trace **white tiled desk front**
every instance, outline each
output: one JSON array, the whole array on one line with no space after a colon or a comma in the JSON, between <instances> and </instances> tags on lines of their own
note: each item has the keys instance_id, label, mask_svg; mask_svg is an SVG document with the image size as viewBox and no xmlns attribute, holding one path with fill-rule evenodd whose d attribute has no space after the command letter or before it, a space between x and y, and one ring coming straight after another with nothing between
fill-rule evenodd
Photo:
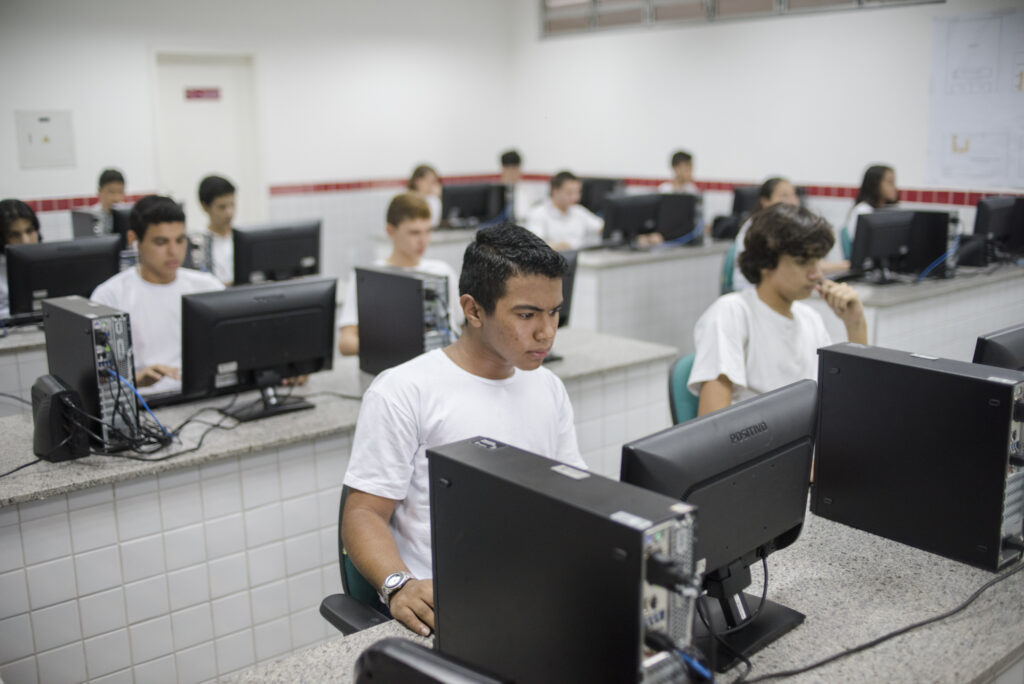
<instances>
[{"instance_id":1,"label":"white tiled desk front","mask_svg":"<svg viewBox=\"0 0 1024 684\"><path fill-rule=\"evenodd\" d=\"M8 329L5 336L0 337L0 392L18 396L29 402L31 387L37 377L47 372L47 365L44 333L37 325ZM0 417L30 413L30 407L11 399L0 397Z\"/></svg>"}]
</instances>

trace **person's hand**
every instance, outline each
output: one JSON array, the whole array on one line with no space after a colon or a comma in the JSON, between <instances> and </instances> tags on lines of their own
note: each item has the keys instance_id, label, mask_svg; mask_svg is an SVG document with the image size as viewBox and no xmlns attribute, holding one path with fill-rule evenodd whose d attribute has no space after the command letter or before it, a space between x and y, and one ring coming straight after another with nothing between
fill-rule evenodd
<instances>
[{"instance_id":1,"label":"person's hand","mask_svg":"<svg viewBox=\"0 0 1024 684\"><path fill-rule=\"evenodd\" d=\"M283 379L281 384L284 386L295 386L293 387L304 386L307 382L309 377L308 373L304 375L296 376Z\"/></svg>"},{"instance_id":2,"label":"person's hand","mask_svg":"<svg viewBox=\"0 0 1024 684\"><path fill-rule=\"evenodd\" d=\"M153 364L137 371L135 375L136 387L146 387L154 384L164 377L169 377L175 380L180 380L180 371L176 368L161 364Z\"/></svg>"},{"instance_id":3,"label":"person's hand","mask_svg":"<svg viewBox=\"0 0 1024 684\"><path fill-rule=\"evenodd\" d=\"M815 288L832 311L846 324L857 322L864 319L864 311L858 294L851 286L845 283L837 283L827 279L821 281Z\"/></svg>"},{"instance_id":4,"label":"person's hand","mask_svg":"<svg viewBox=\"0 0 1024 684\"><path fill-rule=\"evenodd\" d=\"M392 616L413 631L423 636L428 636L434 627L433 592L433 581L411 579L391 596L389 608Z\"/></svg>"},{"instance_id":5,"label":"person's hand","mask_svg":"<svg viewBox=\"0 0 1024 684\"><path fill-rule=\"evenodd\" d=\"M637 236L637 242L639 246L643 247L661 245L664 241L663 236L657 232L653 232L651 233L641 234Z\"/></svg>"}]
</instances>

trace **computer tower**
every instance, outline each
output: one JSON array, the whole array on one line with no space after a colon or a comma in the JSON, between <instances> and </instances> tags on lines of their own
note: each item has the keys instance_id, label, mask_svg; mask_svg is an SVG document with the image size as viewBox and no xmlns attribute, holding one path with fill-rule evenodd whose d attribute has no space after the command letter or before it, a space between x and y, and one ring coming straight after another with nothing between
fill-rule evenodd
<instances>
[{"instance_id":1,"label":"computer tower","mask_svg":"<svg viewBox=\"0 0 1024 684\"><path fill-rule=\"evenodd\" d=\"M449 318L448 284L445 276L388 267L356 268L359 342L359 366L365 372L375 374L411 359L427 351L444 347L454 339Z\"/></svg>"},{"instance_id":2,"label":"computer tower","mask_svg":"<svg viewBox=\"0 0 1024 684\"><path fill-rule=\"evenodd\" d=\"M1020 558L1024 495L1024 478L1021 437L1024 420L1024 373L900 351L845 343L819 349L818 437L811 510L819 516L994 572Z\"/></svg>"},{"instance_id":3,"label":"computer tower","mask_svg":"<svg viewBox=\"0 0 1024 684\"><path fill-rule=\"evenodd\" d=\"M645 629L665 633L681 648L690 645L696 590L689 598L645 582L647 558L658 550L693 572L694 507L672 498L579 469L486 438L478 437L428 450L436 633L434 646L443 654L504 679L523 682L639 681L642 671L651 674L667 665L663 658L644 650Z\"/></svg>"},{"instance_id":4,"label":"computer tower","mask_svg":"<svg viewBox=\"0 0 1024 684\"><path fill-rule=\"evenodd\" d=\"M43 318L49 373L59 378L80 397L82 412L93 419L82 417L83 423L93 432L96 444L109 450L127 448L138 431L138 409L135 393L112 373L116 373L134 384L134 365L130 325L128 314L78 296L69 296L43 300Z\"/></svg>"}]
</instances>

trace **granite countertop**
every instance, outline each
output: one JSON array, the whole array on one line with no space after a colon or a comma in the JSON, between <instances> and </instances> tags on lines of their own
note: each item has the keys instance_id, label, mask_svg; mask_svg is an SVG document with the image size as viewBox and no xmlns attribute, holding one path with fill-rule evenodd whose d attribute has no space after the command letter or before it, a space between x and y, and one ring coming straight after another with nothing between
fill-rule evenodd
<instances>
[{"instance_id":1,"label":"granite countertop","mask_svg":"<svg viewBox=\"0 0 1024 684\"><path fill-rule=\"evenodd\" d=\"M601 249L581 252L579 258L579 268L591 268L595 269L620 267L643 263L666 261L713 255L724 255L731 247L733 243L729 241L714 241L698 246L675 246L656 250Z\"/></svg>"},{"instance_id":2,"label":"granite countertop","mask_svg":"<svg viewBox=\"0 0 1024 684\"><path fill-rule=\"evenodd\" d=\"M925 618L935 616L957 605L995 575L808 514L802 535L794 545L769 556L769 598L806 614L805 622L753 657L752 677L797 668ZM989 589L975 603L958 615L898 637L874 648L784 681L811 682L985 682L993 679L1024 655L1024 572ZM235 680L241 682L353 681L353 665L360 652L377 640L397 636L429 643L393 621L248 670ZM754 583L747 592L760 593L761 571L753 568ZM745 668L739 666L718 680L733 681Z\"/></svg>"},{"instance_id":3,"label":"granite countertop","mask_svg":"<svg viewBox=\"0 0 1024 684\"><path fill-rule=\"evenodd\" d=\"M884 285L873 285L868 283L856 282L851 283L861 296L862 302L866 307L885 308L926 299L938 298L959 292L987 286L997 283L1005 283L1005 287L1018 288L1024 298L1024 268L1011 266L1003 266L994 270L960 267L957 277L948 279L929 279L919 282L903 284L895 283Z\"/></svg>"},{"instance_id":4,"label":"granite countertop","mask_svg":"<svg viewBox=\"0 0 1024 684\"><path fill-rule=\"evenodd\" d=\"M29 325L6 329L8 333L0 338L0 354L13 353L13 352L39 348L45 348L45 336L41 327L37 325Z\"/></svg>"},{"instance_id":5,"label":"granite countertop","mask_svg":"<svg viewBox=\"0 0 1024 684\"><path fill-rule=\"evenodd\" d=\"M0 506L35 500L104 484L122 481L297 442L353 430L358 415L359 401L320 393L324 391L360 397L373 377L360 371L357 357L336 357L333 370L311 375L307 386L294 390L294 396L310 395L315 408L251 422L231 431L213 430L206 436L200 449L173 459L157 462L146 462L106 456L90 456L76 461L57 463L41 462L0 479ZM564 380L675 357L676 350L671 347L588 331L565 328L557 333L555 349L565 359L546 366ZM32 421L29 413L0 419L0 472L6 472L35 458L32 449ZM157 417L170 430L202 408L226 405L230 399L222 397L154 410ZM154 455L160 456L193 447L207 426L196 422L183 430L180 444ZM241 394L236 405L242 405L257 398L255 391ZM211 411L201 416L204 420L213 421L218 415Z\"/></svg>"}]
</instances>

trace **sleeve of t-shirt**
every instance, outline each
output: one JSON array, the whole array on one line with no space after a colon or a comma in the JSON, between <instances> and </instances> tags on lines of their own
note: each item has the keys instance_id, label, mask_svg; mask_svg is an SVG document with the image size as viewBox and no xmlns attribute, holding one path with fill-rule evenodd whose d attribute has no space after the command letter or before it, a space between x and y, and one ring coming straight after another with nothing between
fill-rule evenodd
<instances>
[{"instance_id":1,"label":"sleeve of t-shirt","mask_svg":"<svg viewBox=\"0 0 1024 684\"><path fill-rule=\"evenodd\" d=\"M346 289L346 291L338 323L339 328L358 325L358 312L357 297L356 276L355 271L352 271Z\"/></svg>"},{"instance_id":2,"label":"sleeve of t-shirt","mask_svg":"<svg viewBox=\"0 0 1024 684\"><path fill-rule=\"evenodd\" d=\"M454 332L459 335L464 319L463 312L459 303L459 293L458 276L449 265L446 270L446 275L448 280L449 302L449 313L450 323Z\"/></svg>"},{"instance_id":3,"label":"sleeve of t-shirt","mask_svg":"<svg viewBox=\"0 0 1024 684\"><path fill-rule=\"evenodd\" d=\"M586 233L589 235L600 233L604 226L604 220L599 217L585 207L580 206L584 218Z\"/></svg>"},{"instance_id":4,"label":"sleeve of t-shirt","mask_svg":"<svg viewBox=\"0 0 1024 684\"><path fill-rule=\"evenodd\" d=\"M558 394L557 403L559 407L558 424L558 441L556 459L582 469L589 469L579 451L578 443L574 421L574 412L566 389L560 378L552 374L553 381L556 386L555 390Z\"/></svg>"},{"instance_id":5,"label":"sleeve of t-shirt","mask_svg":"<svg viewBox=\"0 0 1024 684\"><path fill-rule=\"evenodd\" d=\"M364 395L356 426L350 458L344 481L347 486L374 495L398 501L405 499L414 471L413 461L419 447L418 432L415 417L394 399L372 386Z\"/></svg>"},{"instance_id":6,"label":"sleeve of t-shirt","mask_svg":"<svg viewBox=\"0 0 1024 684\"><path fill-rule=\"evenodd\" d=\"M531 210L528 215L526 221L526 228L535 234L543 240L547 241L547 227L544 218L544 206L542 205Z\"/></svg>"},{"instance_id":7,"label":"sleeve of t-shirt","mask_svg":"<svg viewBox=\"0 0 1024 684\"><path fill-rule=\"evenodd\" d=\"M746 345L749 338L748 324L742 303L736 297L727 295L714 303L699 319L694 331L696 354L687 386L691 393L698 397L703 383L724 375L735 385L746 387L748 381L746 371Z\"/></svg>"}]
</instances>

